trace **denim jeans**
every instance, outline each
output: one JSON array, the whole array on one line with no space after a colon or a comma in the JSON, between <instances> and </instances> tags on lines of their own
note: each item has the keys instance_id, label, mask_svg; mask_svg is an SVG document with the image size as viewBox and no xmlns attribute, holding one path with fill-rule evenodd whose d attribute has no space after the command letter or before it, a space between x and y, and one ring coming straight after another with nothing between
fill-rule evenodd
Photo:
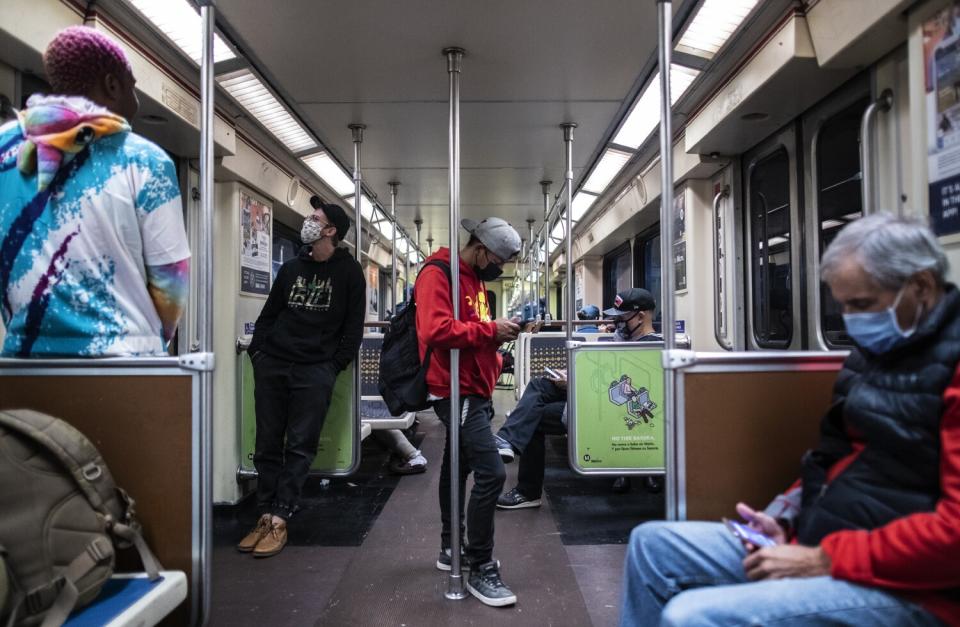
<instances>
[{"instance_id":1,"label":"denim jeans","mask_svg":"<svg viewBox=\"0 0 960 627\"><path fill-rule=\"evenodd\" d=\"M719 522L650 522L633 529L626 556L620 623L620 627L649 626L686 626L775 625L784 627L798 625L900 626L905 625L924 627L942 625L938 619L919 606L906 601L889 592L823 576L750 582L746 578L741 564L746 552L740 542Z\"/></svg>"},{"instance_id":2,"label":"denim jeans","mask_svg":"<svg viewBox=\"0 0 960 627\"><path fill-rule=\"evenodd\" d=\"M517 490L528 499L540 498L543 486L545 457L544 435L559 435L567 432L562 420L563 409L566 403L566 391L548 379L544 378L535 378L530 381L515 408L499 431L497 435L510 443L520 454Z\"/></svg>"},{"instance_id":3,"label":"denim jeans","mask_svg":"<svg viewBox=\"0 0 960 627\"><path fill-rule=\"evenodd\" d=\"M459 461L460 527L462 540L466 479L470 472L474 472L474 484L466 511L468 535L466 558L471 565L479 565L491 561L494 543L494 518L496 501L501 492L505 479L505 469L494 441L491 426L494 411L491 399L471 396L461 400L460 455ZM434 410L447 429L447 434L439 485L439 498L442 525L441 538L441 548L451 548L450 453L450 399L442 399L433 403Z\"/></svg>"},{"instance_id":4,"label":"denim jeans","mask_svg":"<svg viewBox=\"0 0 960 627\"><path fill-rule=\"evenodd\" d=\"M320 434L329 406L338 371L334 363L300 364L277 358L260 351L253 356L255 384L256 430L254 465L258 472L257 499L259 513L270 513L288 519L296 510L304 482L317 452Z\"/></svg>"}]
</instances>

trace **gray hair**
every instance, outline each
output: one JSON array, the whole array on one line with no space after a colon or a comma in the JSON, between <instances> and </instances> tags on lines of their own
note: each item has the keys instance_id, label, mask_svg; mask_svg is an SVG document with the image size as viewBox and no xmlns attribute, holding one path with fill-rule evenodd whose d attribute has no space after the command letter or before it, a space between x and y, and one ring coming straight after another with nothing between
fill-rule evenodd
<instances>
[{"instance_id":1,"label":"gray hair","mask_svg":"<svg viewBox=\"0 0 960 627\"><path fill-rule=\"evenodd\" d=\"M892 290L900 289L910 277L925 270L930 270L938 284L943 285L949 268L946 256L936 237L926 224L916 219L904 218L882 213L868 216L852 222L842 229L826 250L821 261L821 276L826 283L831 281L841 262L853 257L879 286Z\"/></svg>"}]
</instances>

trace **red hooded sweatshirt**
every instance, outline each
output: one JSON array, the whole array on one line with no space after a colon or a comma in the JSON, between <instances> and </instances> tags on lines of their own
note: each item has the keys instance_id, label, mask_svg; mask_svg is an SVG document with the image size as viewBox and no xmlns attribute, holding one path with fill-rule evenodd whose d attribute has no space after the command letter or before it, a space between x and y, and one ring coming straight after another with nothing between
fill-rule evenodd
<instances>
[{"instance_id":1,"label":"red hooded sweatshirt","mask_svg":"<svg viewBox=\"0 0 960 627\"><path fill-rule=\"evenodd\" d=\"M440 398L449 398L450 370L449 349L460 348L460 396L475 396L491 398L501 367L501 360L497 351L496 324L492 321L484 283L477 277L472 268L460 260L460 320L454 320L450 285L444 270L434 266L425 266L418 276L415 285L416 323L421 361L428 347L434 348L427 376L428 393ZM425 261L450 262L449 248L440 248Z\"/></svg>"}]
</instances>

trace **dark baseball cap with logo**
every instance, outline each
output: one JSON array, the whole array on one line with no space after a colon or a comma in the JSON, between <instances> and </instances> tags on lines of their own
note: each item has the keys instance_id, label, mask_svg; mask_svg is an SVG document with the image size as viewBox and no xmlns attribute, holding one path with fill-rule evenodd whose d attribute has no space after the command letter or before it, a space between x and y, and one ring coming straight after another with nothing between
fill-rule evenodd
<instances>
[{"instance_id":1,"label":"dark baseball cap with logo","mask_svg":"<svg viewBox=\"0 0 960 627\"><path fill-rule=\"evenodd\" d=\"M618 293L614 300L614 307L603 311L604 315L608 317L622 316L637 311L652 311L656 309L656 304L652 295L648 290L641 288L629 288Z\"/></svg>"},{"instance_id":2,"label":"dark baseball cap with logo","mask_svg":"<svg viewBox=\"0 0 960 627\"><path fill-rule=\"evenodd\" d=\"M322 210L325 216L336 229L338 240L342 241L349 230L351 222L345 211L341 206L330 203L324 203L319 196L314 195L310 199L310 203L313 208Z\"/></svg>"}]
</instances>

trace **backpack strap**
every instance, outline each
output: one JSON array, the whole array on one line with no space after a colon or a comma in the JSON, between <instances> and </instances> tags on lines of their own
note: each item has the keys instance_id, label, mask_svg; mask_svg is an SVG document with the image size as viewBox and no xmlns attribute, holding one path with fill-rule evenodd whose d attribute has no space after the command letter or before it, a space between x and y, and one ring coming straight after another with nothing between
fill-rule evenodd
<instances>
[{"instance_id":1,"label":"backpack strap","mask_svg":"<svg viewBox=\"0 0 960 627\"><path fill-rule=\"evenodd\" d=\"M449 263L439 260L433 260L424 264L424 269L428 266L434 266L439 268L443 271L447 278L448 284L452 290L452 280L451 271ZM422 368L424 372L428 371L433 351L433 347L428 345L424 358ZM411 302L415 303L415 296L411 295ZM420 271L422 273L423 269L422 267Z\"/></svg>"},{"instance_id":2,"label":"backpack strap","mask_svg":"<svg viewBox=\"0 0 960 627\"><path fill-rule=\"evenodd\" d=\"M133 502L123 491L118 489L108 468L99 452L83 434L67 422L37 411L26 409L0 411L0 424L38 442L55 455L69 472L93 508L105 518L109 532L134 545L151 580L155 580L159 575L159 564L139 532L139 527L135 522Z\"/></svg>"},{"instance_id":3,"label":"backpack strap","mask_svg":"<svg viewBox=\"0 0 960 627\"><path fill-rule=\"evenodd\" d=\"M66 567L61 576L62 586L57 596L46 612L41 627L59 627L64 624L74 608L79 597L79 593L76 583L101 564L112 559L114 553L112 544L101 536L96 538ZM31 595L27 595L28 601Z\"/></svg>"}]
</instances>

